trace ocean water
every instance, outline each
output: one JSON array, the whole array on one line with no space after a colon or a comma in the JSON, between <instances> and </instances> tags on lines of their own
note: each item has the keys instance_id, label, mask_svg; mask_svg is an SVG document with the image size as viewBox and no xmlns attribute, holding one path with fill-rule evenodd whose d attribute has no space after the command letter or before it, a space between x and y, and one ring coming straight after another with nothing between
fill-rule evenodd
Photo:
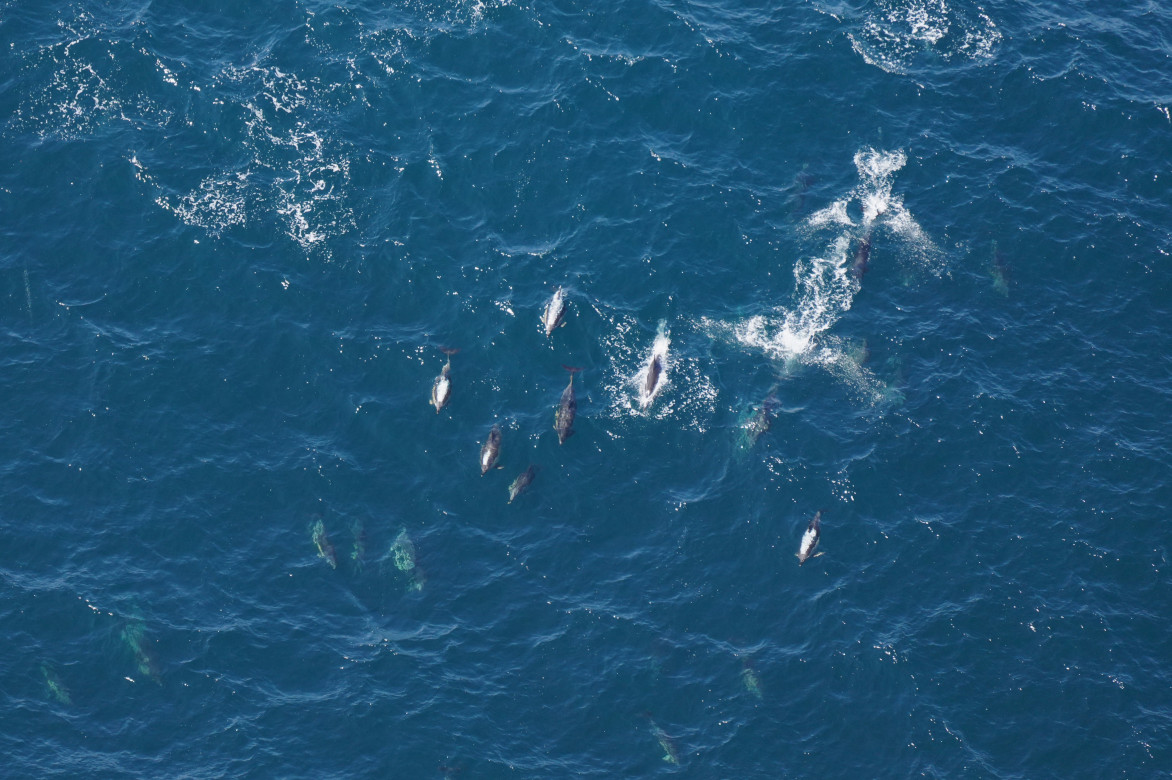
<instances>
[{"instance_id":1,"label":"ocean water","mask_svg":"<svg viewBox=\"0 0 1172 780\"><path fill-rule=\"evenodd\" d=\"M1155 778L1172 768L1172 586L1169 529L1172 397L1172 9L1161 3L900 1L784 3L354 2L7 2L0 4L0 382L2 440L0 738L9 777L236 777ZM569 378L574 367L575 433L559 446L553 418ZM503 431L499 468L480 474L480 448L494 424ZM559 286L568 302L564 325L546 336L541 312ZM820 555L797 565L799 540L821 510ZM451 403L429 406L433 385L450 359ZM510 504L509 485L532 464L536 477Z\"/></svg>"}]
</instances>

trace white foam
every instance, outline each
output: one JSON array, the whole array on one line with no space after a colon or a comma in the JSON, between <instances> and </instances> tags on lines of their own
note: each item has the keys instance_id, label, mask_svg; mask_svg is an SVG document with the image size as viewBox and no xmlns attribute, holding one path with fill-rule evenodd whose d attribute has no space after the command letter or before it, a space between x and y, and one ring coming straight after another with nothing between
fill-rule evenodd
<instances>
[{"instance_id":1,"label":"white foam","mask_svg":"<svg viewBox=\"0 0 1172 780\"><path fill-rule=\"evenodd\" d=\"M878 0L872 10L868 12L859 28L848 35L854 50L869 64L893 74L907 74L926 55L945 62L956 60L975 62L990 59L1002 36L992 19L979 7L957 0L951 5L942 0Z\"/></svg>"},{"instance_id":2,"label":"white foam","mask_svg":"<svg viewBox=\"0 0 1172 780\"><path fill-rule=\"evenodd\" d=\"M810 227L820 228L833 225L846 226L852 226L854 223L847 212L848 200L843 199L834 202L829 206L817 211L808 218L807 223Z\"/></svg>"},{"instance_id":3,"label":"white foam","mask_svg":"<svg viewBox=\"0 0 1172 780\"><path fill-rule=\"evenodd\" d=\"M247 216L246 195L248 184L246 174L235 176L205 178L196 189L173 202L162 196L156 197L156 203L175 214L186 223L204 228L211 234L217 236L228 227L244 224Z\"/></svg>"},{"instance_id":4,"label":"white foam","mask_svg":"<svg viewBox=\"0 0 1172 780\"><path fill-rule=\"evenodd\" d=\"M831 333L831 329L851 307L860 287L860 278L850 269L857 243L870 235L888 238L879 262L902 262L905 257L932 259L939 254L892 188L895 174L908 163L904 151L882 151L866 148L853 155L859 181L846 195L813 214L804 225L810 240L823 243L820 250L796 258L794 265L794 288L789 301L740 321L726 323L703 318L699 326L712 337L735 343L782 363L785 372L796 363L820 366L863 397L877 403L886 393L886 385L861 364L855 349ZM858 223L849 216L853 208L863 215Z\"/></svg>"},{"instance_id":5,"label":"white foam","mask_svg":"<svg viewBox=\"0 0 1172 780\"><path fill-rule=\"evenodd\" d=\"M116 44L103 37L103 32L89 13L82 11L74 19L57 21L61 39L21 54L23 68L34 80L23 92L26 96L15 110L10 120L15 128L36 134L42 138L75 139L84 138L115 122L139 122L147 116L164 125L172 114L142 92L127 90L125 84L119 85L118 69L127 65L113 56L99 56L95 50L113 48ZM49 71L47 80L39 75Z\"/></svg>"},{"instance_id":6,"label":"white foam","mask_svg":"<svg viewBox=\"0 0 1172 780\"><path fill-rule=\"evenodd\" d=\"M220 78L227 82L250 85L255 89L253 96L238 103L243 112L243 145L246 156L244 165L207 175L194 190L179 196L170 196L168 184L157 181L134 154L130 159L138 179L159 191L154 202L189 224L203 228L214 237L255 217L275 217L287 236L306 252L329 257L328 238L346 233L356 225L352 208L346 205L350 179L350 161L327 136L316 128L319 113L315 105L316 82L306 81L279 68L255 66L227 69Z\"/></svg>"}]
</instances>

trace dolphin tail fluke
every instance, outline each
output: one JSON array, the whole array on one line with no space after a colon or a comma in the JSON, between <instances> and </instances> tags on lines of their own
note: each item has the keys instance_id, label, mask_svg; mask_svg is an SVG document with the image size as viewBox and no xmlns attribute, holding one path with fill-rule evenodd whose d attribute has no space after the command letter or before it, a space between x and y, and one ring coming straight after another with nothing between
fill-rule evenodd
<instances>
[{"instance_id":1,"label":"dolphin tail fluke","mask_svg":"<svg viewBox=\"0 0 1172 780\"><path fill-rule=\"evenodd\" d=\"M440 347L440 351L449 357L457 353L461 350L458 348Z\"/></svg>"},{"instance_id":2,"label":"dolphin tail fluke","mask_svg":"<svg viewBox=\"0 0 1172 780\"><path fill-rule=\"evenodd\" d=\"M562 367L566 370L572 374L570 375L580 372L585 369L582 367L578 367L562 364Z\"/></svg>"}]
</instances>

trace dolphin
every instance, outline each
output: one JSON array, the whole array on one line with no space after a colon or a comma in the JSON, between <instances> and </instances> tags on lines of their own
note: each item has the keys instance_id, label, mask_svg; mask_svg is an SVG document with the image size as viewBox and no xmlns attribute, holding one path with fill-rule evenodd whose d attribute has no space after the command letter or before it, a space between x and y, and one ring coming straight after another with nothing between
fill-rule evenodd
<instances>
[{"instance_id":1,"label":"dolphin","mask_svg":"<svg viewBox=\"0 0 1172 780\"><path fill-rule=\"evenodd\" d=\"M853 278L861 283L863 277L869 268L869 260L872 244L873 229L869 227L864 237L860 240L855 252L854 259L850 271Z\"/></svg>"},{"instance_id":2,"label":"dolphin","mask_svg":"<svg viewBox=\"0 0 1172 780\"><path fill-rule=\"evenodd\" d=\"M495 467L500 451L502 434L499 425L494 424L487 439L483 445L480 452L480 463L482 476Z\"/></svg>"},{"instance_id":3,"label":"dolphin","mask_svg":"<svg viewBox=\"0 0 1172 780\"><path fill-rule=\"evenodd\" d=\"M1003 296L1008 297L1010 284L1010 275L1005 256L999 248L997 242L993 241L993 254L990 269L990 275L992 279L994 289Z\"/></svg>"},{"instance_id":4,"label":"dolphin","mask_svg":"<svg viewBox=\"0 0 1172 780\"><path fill-rule=\"evenodd\" d=\"M640 406L644 409L648 408L662 387L665 374L667 353L670 343L670 339L667 334L665 321L661 321L659 326L651 355L648 360L640 393Z\"/></svg>"},{"instance_id":5,"label":"dolphin","mask_svg":"<svg viewBox=\"0 0 1172 780\"><path fill-rule=\"evenodd\" d=\"M658 742L660 747L664 752L662 760L671 764L676 765L680 765L680 757L678 749L674 739L670 736L657 724L649 713L643 713L643 715L649 722L651 732Z\"/></svg>"},{"instance_id":6,"label":"dolphin","mask_svg":"<svg viewBox=\"0 0 1172 780\"><path fill-rule=\"evenodd\" d=\"M416 548L405 527L403 527L392 544L389 553L396 568L408 577L408 591L422 591L425 579L422 571L417 564L417 555Z\"/></svg>"},{"instance_id":7,"label":"dolphin","mask_svg":"<svg viewBox=\"0 0 1172 780\"><path fill-rule=\"evenodd\" d=\"M800 171L795 175L790 187L791 192L789 199L793 207L792 211L795 213L804 209L808 193L811 186L815 180L813 175L808 172L808 163L804 163Z\"/></svg>"},{"instance_id":8,"label":"dolphin","mask_svg":"<svg viewBox=\"0 0 1172 780\"><path fill-rule=\"evenodd\" d=\"M551 336L553 331L564 324L563 320L566 312L567 305L563 288L558 287L554 294L547 303L541 318L547 337Z\"/></svg>"},{"instance_id":9,"label":"dolphin","mask_svg":"<svg viewBox=\"0 0 1172 780\"><path fill-rule=\"evenodd\" d=\"M458 352L458 349L449 349L445 348L440 350L449 358L434 382L431 394L431 404L435 406L437 414L450 401L451 387L450 377L451 367L450 357Z\"/></svg>"},{"instance_id":10,"label":"dolphin","mask_svg":"<svg viewBox=\"0 0 1172 780\"><path fill-rule=\"evenodd\" d=\"M871 351L867 340L863 339L861 342L849 343L846 351L847 357L859 367L866 365L871 360Z\"/></svg>"},{"instance_id":11,"label":"dolphin","mask_svg":"<svg viewBox=\"0 0 1172 780\"><path fill-rule=\"evenodd\" d=\"M763 693L761 687L761 681L754 668L751 660L747 658L742 661L741 679L745 690L749 692L759 699L763 699Z\"/></svg>"},{"instance_id":12,"label":"dolphin","mask_svg":"<svg viewBox=\"0 0 1172 780\"><path fill-rule=\"evenodd\" d=\"M650 398L654 393L657 388L662 373L663 367L662 357L654 353L649 361L643 391L643 398Z\"/></svg>"},{"instance_id":13,"label":"dolphin","mask_svg":"<svg viewBox=\"0 0 1172 780\"><path fill-rule=\"evenodd\" d=\"M582 370L581 368L562 365L571 374L569 383L563 392L555 416L554 428L557 432L560 446L568 437L574 433L572 426L576 413L577 405L573 387L574 374Z\"/></svg>"},{"instance_id":14,"label":"dolphin","mask_svg":"<svg viewBox=\"0 0 1172 780\"><path fill-rule=\"evenodd\" d=\"M354 563L355 570L361 571L365 568L367 534L362 520L358 519L353 522L350 528L353 538L353 546L351 554L351 558Z\"/></svg>"},{"instance_id":15,"label":"dolphin","mask_svg":"<svg viewBox=\"0 0 1172 780\"><path fill-rule=\"evenodd\" d=\"M809 524L801 539L799 551L796 555L800 565L804 564L810 558L822 555L824 553L814 553L820 538L820 526L822 511L819 510Z\"/></svg>"},{"instance_id":16,"label":"dolphin","mask_svg":"<svg viewBox=\"0 0 1172 780\"><path fill-rule=\"evenodd\" d=\"M47 687L50 693L57 702L66 706L72 706L73 702L68 690L55 670L46 663L42 663L40 668Z\"/></svg>"},{"instance_id":17,"label":"dolphin","mask_svg":"<svg viewBox=\"0 0 1172 780\"><path fill-rule=\"evenodd\" d=\"M780 402L776 394L779 385L775 384L770 390L768 395L761 404L753 408L740 425L741 430L738 439L738 449L742 454L753 448L761 436L769 430L780 406Z\"/></svg>"},{"instance_id":18,"label":"dolphin","mask_svg":"<svg viewBox=\"0 0 1172 780\"><path fill-rule=\"evenodd\" d=\"M318 551L319 557L323 558L330 566L333 570L337 568L337 557L335 548L328 538L322 520L318 519L311 527L311 532L312 540Z\"/></svg>"},{"instance_id":19,"label":"dolphin","mask_svg":"<svg viewBox=\"0 0 1172 780\"><path fill-rule=\"evenodd\" d=\"M512 503L514 499L528 488L537 474L538 468L534 465L530 465L526 470L516 477L509 487L509 498L508 503Z\"/></svg>"},{"instance_id":20,"label":"dolphin","mask_svg":"<svg viewBox=\"0 0 1172 780\"><path fill-rule=\"evenodd\" d=\"M125 625L121 632L121 638L134 656L135 663L139 672L158 684L162 684L161 675L157 659L146 636L145 625L141 619L134 618Z\"/></svg>"}]
</instances>

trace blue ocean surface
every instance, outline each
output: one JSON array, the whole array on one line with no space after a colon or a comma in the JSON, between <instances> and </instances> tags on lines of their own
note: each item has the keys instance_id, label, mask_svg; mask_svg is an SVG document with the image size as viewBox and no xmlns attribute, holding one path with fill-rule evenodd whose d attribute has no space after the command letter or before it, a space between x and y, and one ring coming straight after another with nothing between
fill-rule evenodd
<instances>
[{"instance_id":1,"label":"blue ocean surface","mask_svg":"<svg viewBox=\"0 0 1172 780\"><path fill-rule=\"evenodd\" d=\"M0 638L0 744L6 777L362 778L1154 778L1172 768L1172 486L1172 7L1159 2L907 0L544 2L481 0L206 2L0 2ZM482 474L482 445L500 428L499 465ZM821 537L804 564L795 555L818 511ZM561 288L565 319L548 333L542 314Z\"/></svg>"}]
</instances>

